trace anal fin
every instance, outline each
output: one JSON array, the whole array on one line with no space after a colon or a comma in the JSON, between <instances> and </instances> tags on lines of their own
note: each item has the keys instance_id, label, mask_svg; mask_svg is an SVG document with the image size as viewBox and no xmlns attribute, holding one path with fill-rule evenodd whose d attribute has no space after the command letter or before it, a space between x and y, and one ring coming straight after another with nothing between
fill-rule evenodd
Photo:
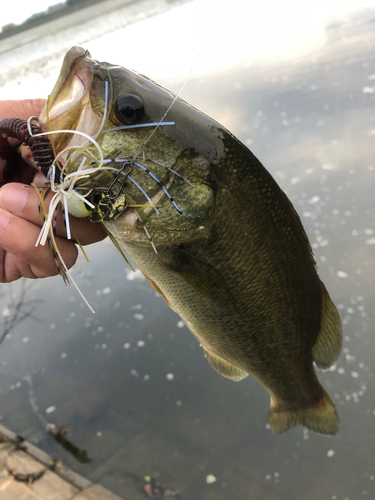
<instances>
[{"instance_id":1,"label":"anal fin","mask_svg":"<svg viewBox=\"0 0 375 500\"><path fill-rule=\"evenodd\" d=\"M248 376L248 373L229 362L214 353L210 350L203 346L204 354L208 361L212 368L213 368L224 377L229 378L235 381L239 381L243 379Z\"/></svg>"},{"instance_id":2,"label":"anal fin","mask_svg":"<svg viewBox=\"0 0 375 500\"><path fill-rule=\"evenodd\" d=\"M321 281L322 308L321 321L321 326L318 337L312 349L313 358L317 366L322 369L327 369L334 364L340 354L342 342L342 330L340 318L338 312L329 295L323 283Z\"/></svg>"}]
</instances>

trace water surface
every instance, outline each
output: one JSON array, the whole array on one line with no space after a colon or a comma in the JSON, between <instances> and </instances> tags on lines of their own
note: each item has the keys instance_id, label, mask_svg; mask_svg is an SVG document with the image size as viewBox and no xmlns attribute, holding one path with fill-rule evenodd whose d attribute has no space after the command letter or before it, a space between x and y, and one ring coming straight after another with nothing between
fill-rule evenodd
<instances>
[{"instance_id":1,"label":"water surface","mask_svg":"<svg viewBox=\"0 0 375 500\"><path fill-rule=\"evenodd\" d=\"M88 248L90 265L81 258L73 270L80 286L96 312L93 316L72 287L65 287L59 278L2 286L1 309L4 322L11 318L23 286L25 290L23 311L33 313L12 328L0 348L0 395L2 423L93 481L97 481L128 500L141 500L145 475L159 474L159 481L172 490L179 490L183 500L254 500L355 500L375 497L373 441L375 434L374 361L375 202L374 193L375 80L374 29L375 11L369 8L349 14L337 12L336 18L329 17L315 30L305 24L311 36L299 47L280 38L266 45L268 27L273 28L274 19L263 25L264 43L258 49L251 43L247 54L244 33L238 40L238 55L210 42L183 90L182 97L227 127L254 152L287 193L301 217L314 250L320 274L340 312L344 330L344 351L334 367L318 375L339 409L340 433L330 438L297 427L278 437L267 428L268 395L252 377L236 384L221 377L209 367L195 338L139 274L132 274L109 241ZM184 44L183 19L195 20L201 1L177 5L166 2L109 2L85 10L83 17L67 23L65 18L0 42L2 98L46 96L56 80L63 55L72 43L86 46L94 57L138 69L177 93L193 63L207 43L203 36L190 55ZM92 462L80 464L47 434L30 402L30 383L40 412L49 423L69 426L68 438L87 452ZM175 48L168 53L162 49L169 39L187 57L177 58ZM233 49L236 45L235 25L228 23ZM212 485L205 482L211 473L217 480ZM223 50L221 67L215 58ZM174 36L180 27L181 38Z\"/></svg>"}]
</instances>

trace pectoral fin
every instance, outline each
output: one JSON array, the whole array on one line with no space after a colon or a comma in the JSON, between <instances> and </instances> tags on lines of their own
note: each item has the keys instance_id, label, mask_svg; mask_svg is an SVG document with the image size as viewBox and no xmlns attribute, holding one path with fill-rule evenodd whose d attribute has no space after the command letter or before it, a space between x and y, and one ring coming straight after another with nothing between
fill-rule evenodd
<instances>
[{"instance_id":1,"label":"pectoral fin","mask_svg":"<svg viewBox=\"0 0 375 500\"><path fill-rule=\"evenodd\" d=\"M172 272L180 277L200 294L205 296L217 302L227 303L232 299L229 291L225 284L223 279L219 272L208 262L193 255L183 250L179 250L174 256L175 257L173 265L169 264L169 268Z\"/></svg>"},{"instance_id":2,"label":"pectoral fin","mask_svg":"<svg viewBox=\"0 0 375 500\"><path fill-rule=\"evenodd\" d=\"M219 373L223 376L231 379L235 381L239 381L243 379L248 376L248 373L227 361L222 358L214 353L210 350L204 347L203 346L204 353L210 365Z\"/></svg>"}]
</instances>

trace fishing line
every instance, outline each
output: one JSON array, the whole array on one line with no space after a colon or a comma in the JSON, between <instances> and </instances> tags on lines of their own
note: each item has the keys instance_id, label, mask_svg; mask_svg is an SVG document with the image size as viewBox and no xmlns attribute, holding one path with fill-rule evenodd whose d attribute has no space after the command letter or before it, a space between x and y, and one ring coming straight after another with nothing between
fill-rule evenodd
<instances>
[{"instance_id":1,"label":"fishing line","mask_svg":"<svg viewBox=\"0 0 375 500\"><path fill-rule=\"evenodd\" d=\"M145 140L143 144L141 145L140 150L142 150L144 146L151 138L155 133L159 126L163 125L163 121L166 116L173 106L179 97L188 81L198 61L206 49L210 42L210 39L206 44L202 50L198 55L193 64L180 89L176 95L175 96L172 102L165 112L161 118L159 123L156 127L151 133L149 137ZM138 155L140 151L138 151L136 155Z\"/></svg>"}]
</instances>

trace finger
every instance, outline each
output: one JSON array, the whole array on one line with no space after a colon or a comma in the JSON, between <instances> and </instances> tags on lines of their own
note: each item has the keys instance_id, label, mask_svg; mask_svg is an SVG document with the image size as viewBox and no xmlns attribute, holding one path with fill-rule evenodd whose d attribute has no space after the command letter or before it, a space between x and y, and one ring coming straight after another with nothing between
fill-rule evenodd
<instances>
[{"instance_id":1,"label":"finger","mask_svg":"<svg viewBox=\"0 0 375 500\"><path fill-rule=\"evenodd\" d=\"M35 247L35 243L39 233L40 227L31 223L24 219L6 211L0 209L0 246L6 253L2 253L3 261L3 266L0 265L0 281L5 282L9 282L19 278L21 276L40 278L58 274L58 270L49 245L39 246ZM56 241L57 245L67 267L70 268L75 262L77 258L78 252L74 243L63 238L56 237Z\"/></svg>"},{"instance_id":2,"label":"finger","mask_svg":"<svg viewBox=\"0 0 375 500\"><path fill-rule=\"evenodd\" d=\"M41 111L43 108L45 103L45 99L27 99L23 100L13 100L1 101L0 112L0 120L10 117L17 117L27 119L32 116L39 116Z\"/></svg>"},{"instance_id":3,"label":"finger","mask_svg":"<svg viewBox=\"0 0 375 500\"><path fill-rule=\"evenodd\" d=\"M41 226L41 220L39 212L39 196L35 189L29 186L13 183L3 186L0 190L0 208L12 213L36 225ZM93 224L86 218L79 219L69 215L70 224L73 237L75 235L81 244L84 245L99 241L105 238L106 234L103 228L100 224ZM66 237L66 230L63 216L60 208L58 215L56 225L56 234L60 236ZM47 198L45 205L48 210L50 200L52 200L53 192Z\"/></svg>"}]
</instances>

